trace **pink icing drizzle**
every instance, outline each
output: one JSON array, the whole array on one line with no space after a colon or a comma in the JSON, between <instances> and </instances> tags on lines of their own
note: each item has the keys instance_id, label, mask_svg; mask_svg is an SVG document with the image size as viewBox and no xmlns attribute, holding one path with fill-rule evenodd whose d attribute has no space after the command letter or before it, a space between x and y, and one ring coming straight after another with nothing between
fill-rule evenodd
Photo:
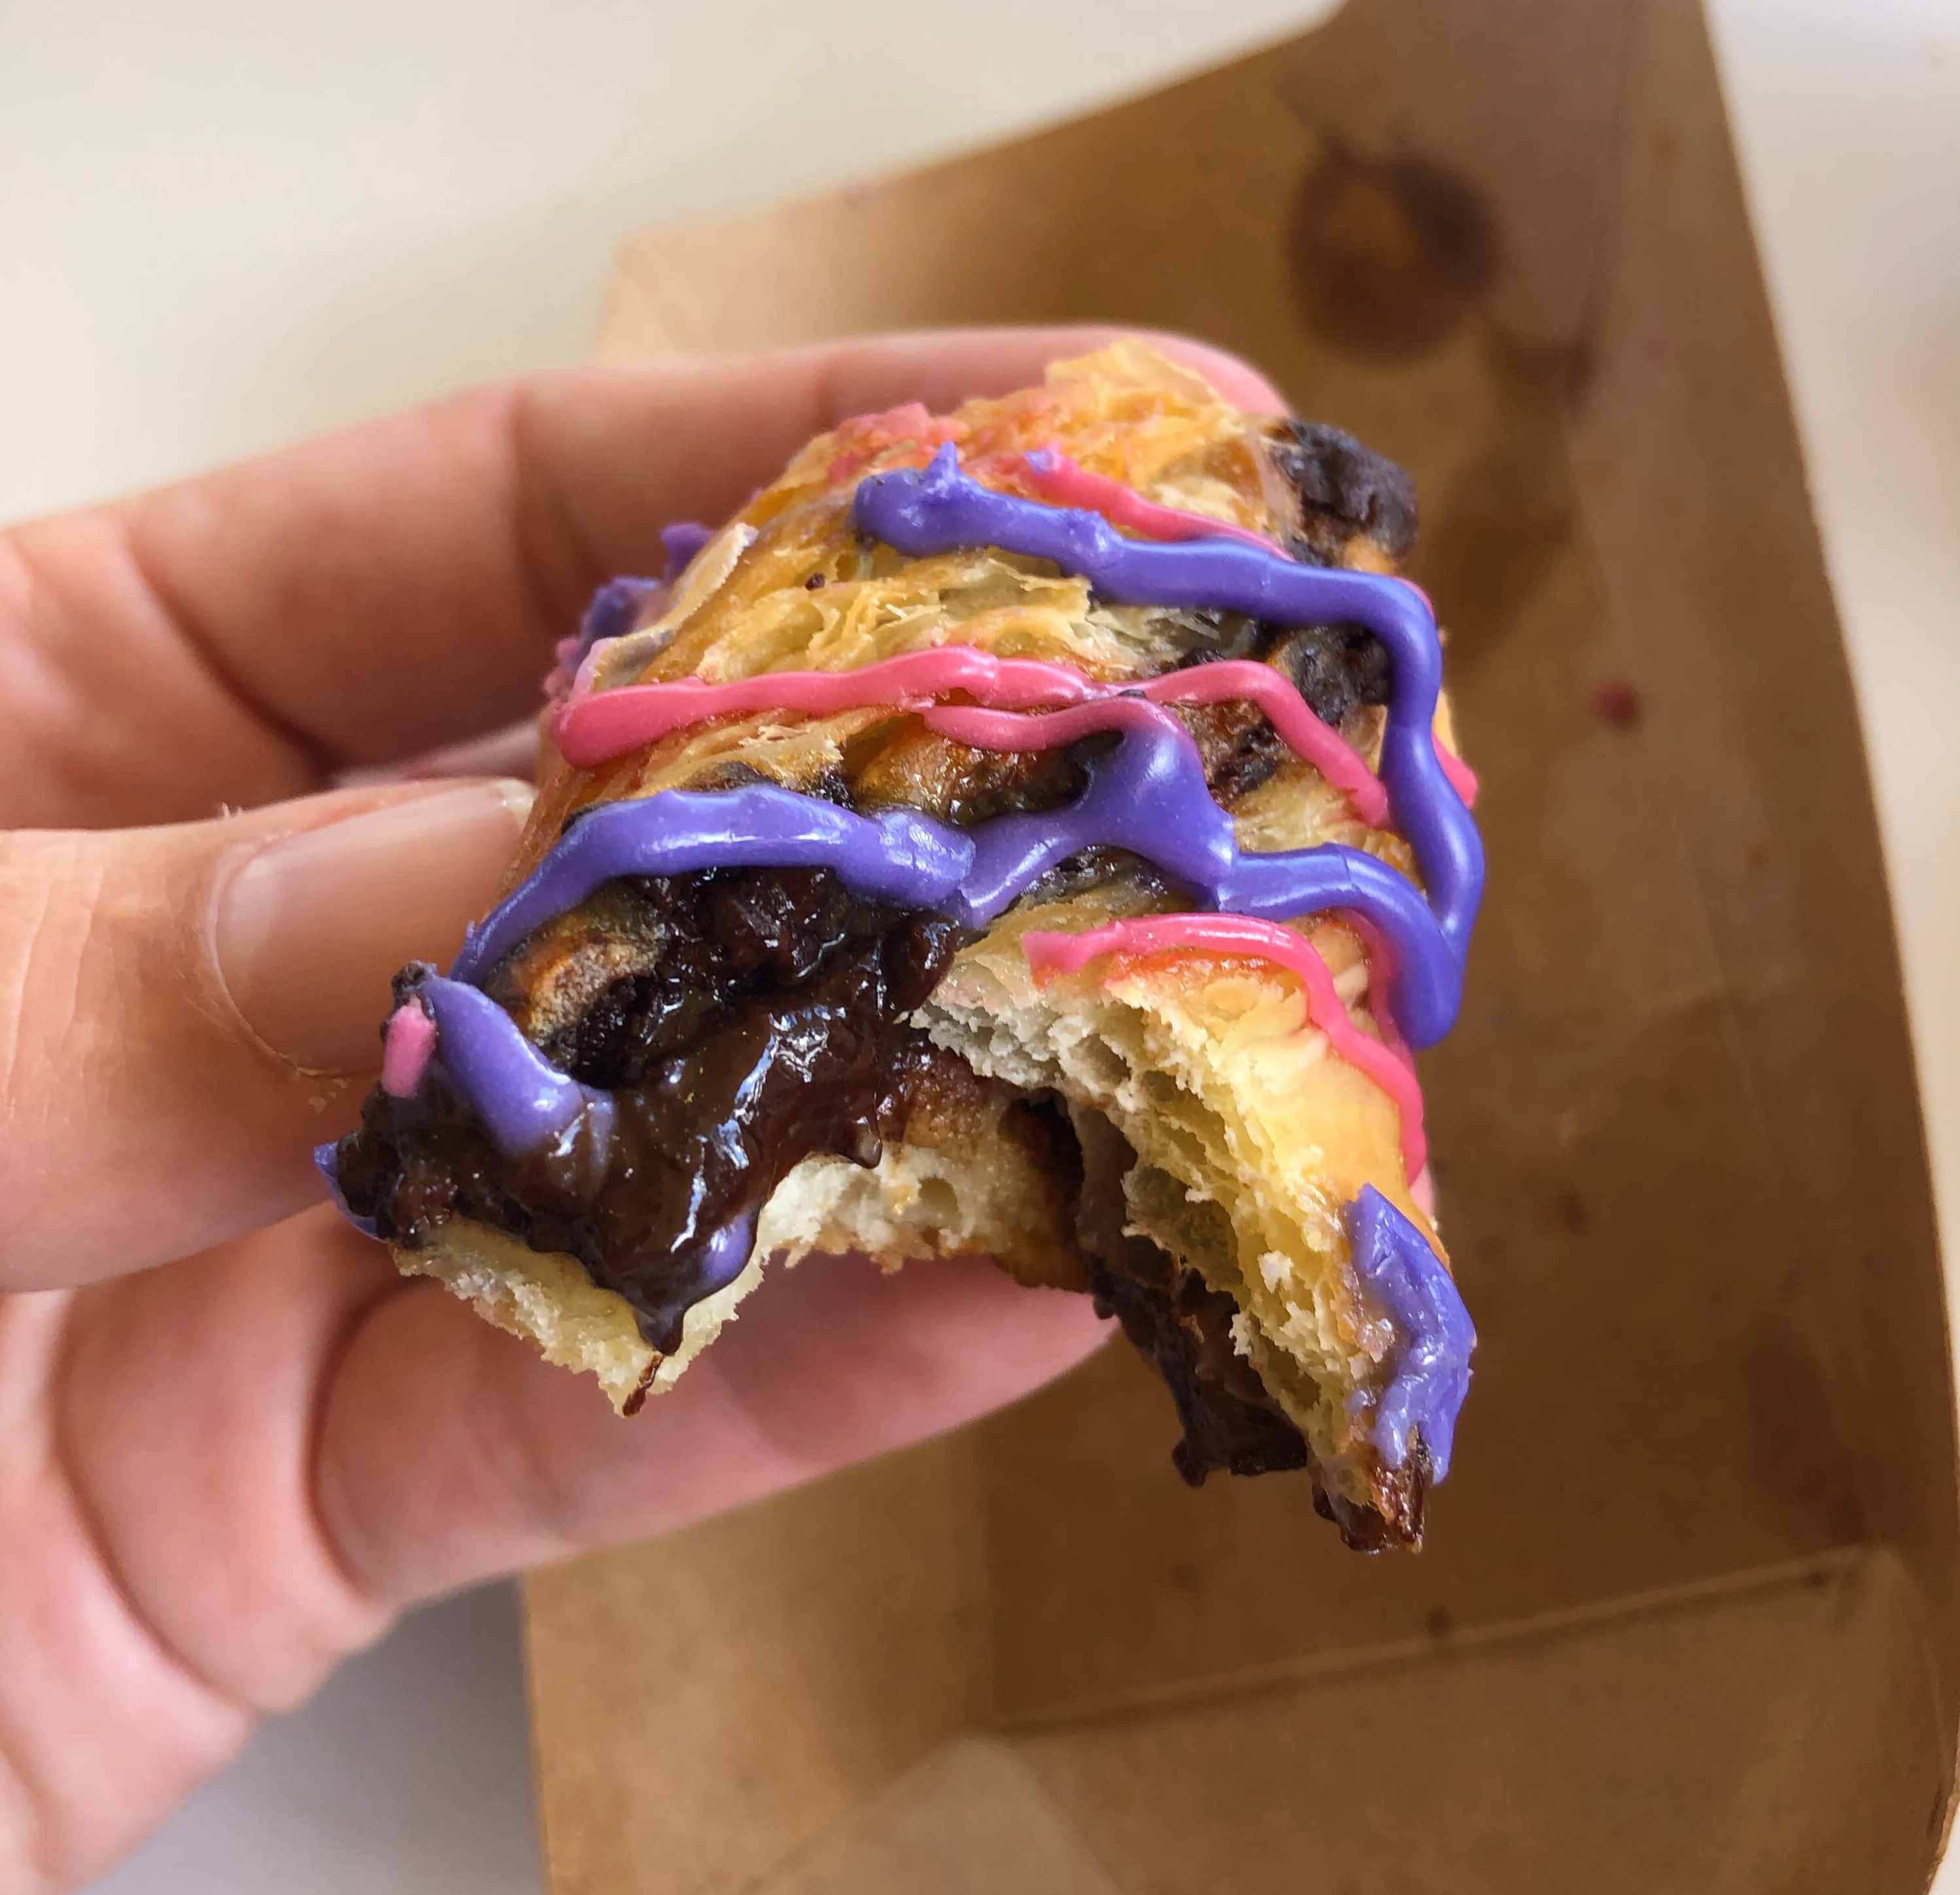
<instances>
[{"instance_id":1,"label":"pink icing drizzle","mask_svg":"<svg viewBox=\"0 0 1960 1895\"><path fill-rule=\"evenodd\" d=\"M1044 501L1099 513L1112 524L1160 541L1182 541L1209 536L1234 538L1271 552L1277 548L1274 539L1250 528L1151 501L1122 482L1086 469L1052 445L1020 457L1026 479ZM1284 740L1348 794L1357 815L1375 826L1383 826L1386 816L1373 812L1357 796L1357 784L1345 779L1283 723L1271 692L1217 689L1202 695L1159 696L1157 701L1214 702L1224 697L1246 697L1258 701ZM1478 781L1472 768L1437 740L1437 753L1445 774L1467 807L1475 807ZM1414 580L1403 580L1433 612L1430 595ZM1290 693L1297 711L1313 717L1297 692ZM1359 765L1360 758L1344 743L1341 747ZM1312 720L1322 732L1328 727Z\"/></svg>"},{"instance_id":2,"label":"pink icing drizzle","mask_svg":"<svg viewBox=\"0 0 1960 1895\"><path fill-rule=\"evenodd\" d=\"M1230 914L1179 914L1112 922L1078 934L1032 930L1022 936L1023 952L1036 976L1078 971L1090 961L1110 953L1190 950L1263 959L1284 967L1300 978L1305 986L1308 1018L1327 1038L1335 1053L1364 1074L1388 1095L1399 1111L1403 1157L1409 1178L1418 1178L1427 1161L1422 1099L1409 1054L1399 1040L1386 1044L1357 1027L1341 1001L1325 960L1300 934L1278 924Z\"/></svg>"},{"instance_id":3,"label":"pink icing drizzle","mask_svg":"<svg viewBox=\"0 0 1960 1895\"><path fill-rule=\"evenodd\" d=\"M1000 660L960 646L904 655L850 672L784 672L713 685L694 678L596 693L593 686L599 645L581 665L568 699L553 715L553 739L568 762L587 769L698 722L776 709L819 715L880 704L916 712L952 691L963 691L994 707L1032 708L1073 704L1138 688L1093 683L1065 666L1034 660ZM1236 698L1255 702L1287 744L1346 796L1356 816L1373 827L1386 827L1389 817L1386 790L1357 750L1316 715L1292 683L1268 666L1239 660L1162 676L1143 685L1141 693L1157 703L1211 704ZM1116 525L1169 542L1222 536L1273 552L1276 542L1251 529L1150 501L1123 482L1085 469L1053 445L1022 455L985 457L1017 466L1045 501L1094 510ZM931 444L951 436L951 424L915 402L842 423L838 435L865 444L839 455L826 471L832 483L853 475L884 446L907 438ZM1475 772L1437 740L1439 764L1467 807L1474 806L1478 787ZM1422 587L1404 580L1425 601Z\"/></svg>"},{"instance_id":4,"label":"pink icing drizzle","mask_svg":"<svg viewBox=\"0 0 1960 1895\"><path fill-rule=\"evenodd\" d=\"M905 654L850 672L791 671L711 684L696 678L593 692L586 670L571 699L553 714L553 739L568 762L587 769L680 730L714 717L779 710L817 716L880 704L915 713L956 690L995 708L1058 707L1132 694L1157 703L1206 704L1240 698L1257 704L1286 742L1345 796L1357 816L1373 827L1385 827L1389 818L1386 790L1358 752L1314 713L1294 685L1272 667L1250 660L1227 660L1160 676L1138 685L1094 682L1068 666L1041 660L1000 659L972 647L950 646Z\"/></svg>"},{"instance_id":5,"label":"pink icing drizzle","mask_svg":"<svg viewBox=\"0 0 1960 1895\"><path fill-rule=\"evenodd\" d=\"M1096 511L1115 525L1159 540L1178 541L1214 536L1238 539L1271 553L1277 543L1268 536L1243 526L1150 500L1126 483L1085 469L1052 445L1020 457L1027 480L1042 499L1059 505Z\"/></svg>"},{"instance_id":6,"label":"pink icing drizzle","mask_svg":"<svg viewBox=\"0 0 1960 1895\"><path fill-rule=\"evenodd\" d=\"M1386 935L1364 917L1349 910L1343 917L1362 940L1370 972L1367 1003L1382 1042L1414 1077L1414 1057L1385 998L1398 966L1395 947Z\"/></svg>"},{"instance_id":7,"label":"pink icing drizzle","mask_svg":"<svg viewBox=\"0 0 1960 1895\"><path fill-rule=\"evenodd\" d=\"M1255 703L1289 747L1319 770L1328 783L1344 793L1357 816L1374 828L1386 827L1389 815L1386 789L1357 750L1315 714L1290 681L1268 666L1250 660L1223 660L1153 679L1144 688L1144 695L1157 703L1206 704L1240 698Z\"/></svg>"},{"instance_id":8,"label":"pink icing drizzle","mask_svg":"<svg viewBox=\"0 0 1960 1895\"><path fill-rule=\"evenodd\" d=\"M1166 713L1138 696L1122 696L1076 704L1063 709L1032 716L1008 711L965 706L937 706L924 713L927 727L964 745L994 751L1034 751L1061 747L1096 732L1112 730L1154 730L1166 723ZM1169 728L1182 736L1182 728L1169 720Z\"/></svg>"},{"instance_id":9,"label":"pink icing drizzle","mask_svg":"<svg viewBox=\"0 0 1960 1895\"><path fill-rule=\"evenodd\" d=\"M414 1095L421 1088L435 1048L438 1032L434 1020L419 1003L412 1002L397 1008L388 1020L385 1035L380 1083L384 1091L394 1098L406 1099Z\"/></svg>"}]
</instances>

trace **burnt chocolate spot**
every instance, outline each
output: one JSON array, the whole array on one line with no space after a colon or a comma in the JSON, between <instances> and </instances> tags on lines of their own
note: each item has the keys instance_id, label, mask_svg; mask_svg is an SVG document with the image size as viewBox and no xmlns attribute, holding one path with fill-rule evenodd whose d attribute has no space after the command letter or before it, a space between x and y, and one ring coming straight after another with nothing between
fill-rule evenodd
<instances>
[{"instance_id":1,"label":"burnt chocolate spot","mask_svg":"<svg viewBox=\"0 0 1960 1895\"><path fill-rule=\"evenodd\" d=\"M873 1165L947 1056L904 1022L935 985L963 937L941 917L858 901L828 870L757 870L637 879L623 885L663 943L655 968L621 977L546 1043L546 1051L583 1081L612 1091L616 1114L608 1175L596 1197L581 1194L567 1167L548 1154L508 1159L492 1146L464 1105L439 1079L412 1101L371 1092L360 1128L341 1143L339 1175L349 1203L390 1242L418 1247L447 1219L461 1215L511 1234L537 1250L568 1254L633 1306L648 1343L665 1353L678 1346L684 1312L707 1291L709 1245L716 1232L759 1210L780 1180L807 1156L828 1153Z\"/></svg>"},{"instance_id":2,"label":"burnt chocolate spot","mask_svg":"<svg viewBox=\"0 0 1960 1895\"><path fill-rule=\"evenodd\" d=\"M1185 707L1181 714L1197 744L1204 765L1208 784L1215 798L1227 806L1268 780L1289 754L1284 742L1255 704L1230 701L1214 704Z\"/></svg>"},{"instance_id":3,"label":"burnt chocolate spot","mask_svg":"<svg viewBox=\"0 0 1960 1895\"><path fill-rule=\"evenodd\" d=\"M1337 730L1343 728L1359 708L1387 704L1392 682L1387 650L1373 633L1357 625L1328 625L1284 628L1258 621L1244 621L1244 632L1218 648L1193 652L1178 667L1179 670L1225 659L1252 659L1271 663L1293 683L1317 717ZM1208 787L1226 803L1262 782L1285 757L1284 746L1261 713L1248 702L1184 708L1182 713L1204 754Z\"/></svg>"},{"instance_id":4,"label":"burnt chocolate spot","mask_svg":"<svg viewBox=\"0 0 1960 1895\"><path fill-rule=\"evenodd\" d=\"M1393 560L1405 559L1416 542L1418 519L1414 484L1405 471L1338 428L1290 419L1275 424L1278 432L1271 450L1275 466L1297 494L1303 512L1299 544L1295 548L1321 565L1338 564L1342 549L1355 533L1365 534Z\"/></svg>"},{"instance_id":5,"label":"burnt chocolate spot","mask_svg":"<svg viewBox=\"0 0 1960 1895\"><path fill-rule=\"evenodd\" d=\"M1433 1472L1427 1449L1418 1438L1411 1448L1408 1461L1400 1470L1381 1470L1374 1480L1374 1504L1360 1504L1329 1490L1318 1466L1312 1470L1314 1511L1335 1525L1344 1544L1351 1550L1370 1553L1399 1549L1419 1550L1422 1543L1426 1499Z\"/></svg>"},{"instance_id":6,"label":"burnt chocolate spot","mask_svg":"<svg viewBox=\"0 0 1960 1895\"><path fill-rule=\"evenodd\" d=\"M1292 680L1318 717L1337 730L1342 728L1361 707L1386 705L1389 700L1392 676L1386 649L1375 634L1356 625L1302 627L1286 633L1274 647L1273 660Z\"/></svg>"}]
</instances>

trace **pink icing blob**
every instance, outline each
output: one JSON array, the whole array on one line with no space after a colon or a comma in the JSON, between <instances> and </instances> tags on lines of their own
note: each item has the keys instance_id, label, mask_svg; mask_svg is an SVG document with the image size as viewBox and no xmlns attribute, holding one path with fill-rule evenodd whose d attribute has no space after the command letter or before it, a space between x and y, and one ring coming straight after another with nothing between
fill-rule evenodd
<instances>
[{"instance_id":1,"label":"pink icing blob","mask_svg":"<svg viewBox=\"0 0 1960 1895\"><path fill-rule=\"evenodd\" d=\"M905 654L850 672L788 671L712 685L695 678L593 692L589 662L571 699L553 714L553 739L568 763L588 769L673 733L714 717L778 710L816 716L879 704L916 713L951 692L962 692L995 709L1058 707L1128 694L1160 704L1205 704L1236 698L1255 702L1287 743L1346 796L1357 816L1373 827L1386 827L1389 816L1386 789L1357 752L1315 714L1293 683L1269 666L1250 660L1223 661L1151 679L1140 687L1093 682L1068 666L1040 660L1000 659L972 647L948 646Z\"/></svg>"},{"instance_id":2,"label":"pink icing blob","mask_svg":"<svg viewBox=\"0 0 1960 1895\"><path fill-rule=\"evenodd\" d=\"M1410 1056L1399 1040L1385 1044L1357 1027L1341 1000L1324 959L1300 934L1277 924L1230 914L1180 914L1112 922L1078 934L1032 930L1021 937L1023 952L1036 976L1077 971L1104 955L1187 950L1261 959L1284 967L1300 977L1306 989L1308 1019L1327 1036L1334 1052L1376 1083L1398 1108L1403 1159L1409 1178L1419 1178L1427 1161L1422 1098Z\"/></svg>"},{"instance_id":3,"label":"pink icing blob","mask_svg":"<svg viewBox=\"0 0 1960 1895\"><path fill-rule=\"evenodd\" d=\"M562 715L566 706L592 693L595 690L597 671L607 654L621 641L616 637L597 640L587 652L574 672L565 705L560 706L557 715Z\"/></svg>"},{"instance_id":4,"label":"pink icing blob","mask_svg":"<svg viewBox=\"0 0 1960 1895\"><path fill-rule=\"evenodd\" d=\"M434 1051L438 1032L433 1019L419 1003L412 1001L396 1009L389 1019L386 1030L381 1074L382 1089L392 1097L404 1099L412 1096L421 1089Z\"/></svg>"},{"instance_id":5,"label":"pink icing blob","mask_svg":"<svg viewBox=\"0 0 1960 1895\"><path fill-rule=\"evenodd\" d=\"M924 437L934 425L934 418L922 402L915 400L883 411L851 417L842 425L853 434L863 434L893 439Z\"/></svg>"},{"instance_id":6,"label":"pink icing blob","mask_svg":"<svg viewBox=\"0 0 1960 1895\"><path fill-rule=\"evenodd\" d=\"M1159 540L1181 541L1204 537L1224 537L1242 541L1269 553L1276 550L1276 542L1268 536L1240 525L1153 501L1122 482L1086 469L1052 445L1020 457L1026 479L1042 499L1055 504L1097 512L1114 525Z\"/></svg>"}]
</instances>

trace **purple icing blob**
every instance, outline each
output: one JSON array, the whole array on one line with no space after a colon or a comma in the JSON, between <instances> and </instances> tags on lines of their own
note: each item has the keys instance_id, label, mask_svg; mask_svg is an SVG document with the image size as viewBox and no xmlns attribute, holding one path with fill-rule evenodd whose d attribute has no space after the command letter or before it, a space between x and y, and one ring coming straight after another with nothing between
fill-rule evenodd
<instances>
[{"instance_id":1,"label":"purple icing blob","mask_svg":"<svg viewBox=\"0 0 1960 1895\"><path fill-rule=\"evenodd\" d=\"M732 1283L747 1264L753 1247L756 1218L754 1213L744 1213L712 1233L701 1257L698 1274L687 1304L674 1312L676 1319L685 1314L685 1308Z\"/></svg>"},{"instance_id":2,"label":"purple icing blob","mask_svg":"<svg viewBox=\"0 0 1960 1895\"><path fill-rule=\"evenodd\" d=\"M588 604L578 634L559 648L560 667L567 679L573 676L595 643L623 636L634 629L649 599L670 588L717 529L695 522L680 522L661 529L660 536L664 554L664 568L659 579L625 576L616 577L599 587Z\"/></svg>"},{"instance_id":3,"label":"purple icing blob","mask_svg":"<svg viewBox=\"0 0 1960 1895\"><path fill-rule=\"evenodd\" d=\"M616 1108L609 1093L584 1086L552 1065L502 1008L476 987L431 974L416 988L438 1027L437 1057L460 1096L470 1102L491 1141L508 1157L542 1152L571 1137L583 1123L589 1128L597 1168L602 1172Z\"/></svg>"},{"instance_id":4,"label":"purple icing blob","mask_svg":"<svg viewBox=\"0 0 1960 1895\"><path fill-rule=\"evenodd\" d=\"M707 1234L704 1241L684 1235L676 1245L676 1253L692 1258L692 1272L670 1298L651 1302L643 1313L643 1329L663 1354L671 1354L680 1347L684 1339L684 1321L688 1311L734 1281L748 1263L754 1248L756 1217L754 1213L742 1213Z\"/></svg>"},{"instance_id":5,"label":"purple icing blob","mask_svg":"<svg viewBox=\"0 0 1960 1895\"><path fill-rule=\"evenodd\" d=\"M1394 1325L1398 1337L1389 1381L1376 1399L1373 1439L1383 1464L1393 1469L1404 1466L1418 1435L1428 1451L1433 1480L1440 1483L1448 1473L1457 1418L1468 1391L1476 1334L1454 1282L1418 1228L1373 1186L1367 1186L1344 1213L1354 1267L1363 1285Z\"/></svg>"},{"instance_id":6,"label":"purple icing blob","mask_svg":"<svg viewBox=\"0 0 1960 1895\"><path fill-rule=\"evenodd\" d=\"M664 582L632 577L616 577L600 587L590 601L577 636L559 649L560 666L567 679L574 674L594 644L620 636L632 630L648 596L661 590Z\"/></svg>"},{"instance_id":7,"label":"purple icing blob","mask_svg":"<svg viewBox=\"0 0 1960 1895\"><path fill-rule=\"evenodd\" d=\"M717 529L696 521L674 523L662 529L660 536L667 559L662 577L663 583L670 585L676 582L695 557L715 536Z\"/></svg>"},{"instance_id":8,"label":"purple icing blob","mask_svg":"<svg viewBox=\"0 0 1960 1895\"><path fill-rule=\"evenodd\" d=\"M987 489L960 472L956 449L946 444L925 470L901 469L865 478L854 495L853 519L860 529L913 557L980 545L1050 560L1118 603L1235 610L1286 626L1338 622L1359 623L1380 637L1390 654L1392 688L1380 770L1396 823L1413 848L1444 939L1461 962L1481 895L1484 869L1481 838L1437 757L1432 728L1441 683L1441 652L1434 619L1419 592L1398 580L1338 568L1316 568L1223 536L1169 544L1125 539L1097 513L1042 504Z\"/></svg>"}]
</instances>

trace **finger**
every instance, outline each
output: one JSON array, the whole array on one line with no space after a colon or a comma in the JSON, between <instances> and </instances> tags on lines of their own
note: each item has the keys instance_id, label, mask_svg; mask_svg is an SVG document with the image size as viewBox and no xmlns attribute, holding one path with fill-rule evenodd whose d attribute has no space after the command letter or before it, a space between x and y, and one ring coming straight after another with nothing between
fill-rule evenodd
<instances>
[{"instance_id":1,"label":"finger","mask_svg":"<svg viewBox=\"0 0 1960 1895\"><path fill-rule=\"evenodd\" d=\"M447 959L460 944L466 922L488 907L514 851L530 793L522 785L482 782L347 790L211 822L144 831L21 833L0 839L0 1200L8 1207L0 1289L74 1285L185 1254L317 1200L308 1148L352 1121L361 1079L377 1067L392 974L408 959Z\"/></svg>"},{"instance_id":2,"label":"finger","mask_svg":"<svg viewBox=\"0 0 1960 1895\"><path fill-rule=\"evenodd\" d=\"M1025 1394L1096 1350L1109 1333L1085 1296L1021 1288L987 1263L916 1264L888 1278L860 1260L816 1259L768 1275L733 1324L672 1391L622 1421L590 1380L553 1367L431 1283L398 1278L385 1253L322 1208L208 1254L74 1296L49 1396L62 1477L73 1482L119 1593L157 1642L208 1688L260 1709L291 1703L345 1649L375 1634L392 1608L450 1587L616 1540L667 1531L947 1429Z\"/></svg>"},{"instance_id":3,"label":"finger","mask_svg":"<svg viewBox=\"0 0 1960 1895\"><path fill-rule=\"evenodd\" d=\"M92 825L199 816L224 801L250 806L320 787L340 768L380 762L477 735L529 709L552 644L570 628L595 584L617 573L659 570L658 528L677 518L725 516L807 437L847 415L917 399L936 409L1037 380L1047 361L1093 346L1113 332L1074 329L973 331L868 339L765 357L576 370L492 387L112 507L25 525L0 538L0 695L9 705L9 743L0 757L0 822ZM1165 344L1248 406L1280 407L1270 383L1223 353L1175 339Z\"/></svg>"},{"instance_id":4,"label":"finger","mask_svg":"<svg viewBox=\"0 0 1960 1895\"><path fill-rule=\"evenodd\" d=\"M241 1741L253 1714L298 1702L339 1658L377 1635L396 1605L472 1578L681 1524L947 1428L1028 1391L1096 1347L1104 1332L1084 1298L1019 1289L985 1264L918 1265L886 1281L864 1266L807 1264L765 1282L731 1330L676 1389L628 1423L616 1417L591 1384L552 1368L428 1283L403 1283L380 1250L320 1210L191 1260L79 1293L0 1299L0 1623L33 1628L0 1669L0 1862L18 1842L63 1886L100 1868Z\"/></svg>"},{"instance_id":5,"label":"finger","mask_svg":"<svg viewBox=\"0 0 1960 1895\"><path fill-rule=\"evenodd\" d=\"M1023 1287L980 1261L913 1264L888 1277L861 1259L816 1258L771 1275L673 1389L622 1422L590 1379L547 1367L528 1346L489 1327L434 1286L374 1311L346 1353L323 1413L317 1490L323 1521L355 1582L371 1595L398 1604L493 1575L669 1531L945 1430L1023 1395L1093 1353L1109 1333L1085 1296Z\"/></svg>"},{"instance_id":6,"label":"finger","mask_svg":"<svg viewBox=\"0 0 1960 1895\"><path fill-rule=\"evenodd\" d=\"M348 1583L322 1537L307 1485L315 1404L339 1343L371 1305L401 1285L383 1252L323 1213L196 1258L84 1292L0 1296L0 1889L78 1887L131 1845L244 1741L256 1713L297 1703L335 1661L380 1632L389 1613ZM9 1846L40 1870L24 1881Z\"/></svg>"}]
</instances>

